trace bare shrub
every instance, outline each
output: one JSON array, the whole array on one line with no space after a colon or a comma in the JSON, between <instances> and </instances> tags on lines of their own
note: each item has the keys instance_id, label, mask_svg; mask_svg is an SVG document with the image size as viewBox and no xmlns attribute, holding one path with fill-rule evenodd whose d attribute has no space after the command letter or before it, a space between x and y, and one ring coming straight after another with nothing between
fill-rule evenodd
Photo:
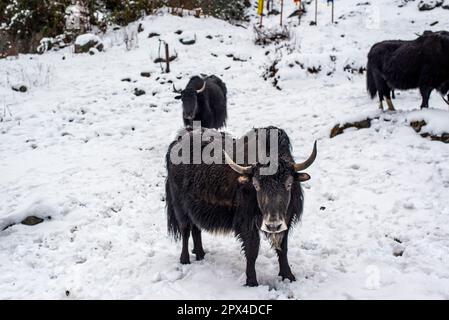
<instances>
[{"instance_id":1,"label":"bare shrub","mask_svg":"<svg viewBox=\"0 0 449 320\"><path fill-rule=\"evenodd\" d=\"M279 27L271 28L261 28L254 26L254 31L255 35L254 42L257 45L265 46L273 43L278 44L283 41L290 40L291 38L291 32L288 26Z\"/></svg>"}]
</instances>

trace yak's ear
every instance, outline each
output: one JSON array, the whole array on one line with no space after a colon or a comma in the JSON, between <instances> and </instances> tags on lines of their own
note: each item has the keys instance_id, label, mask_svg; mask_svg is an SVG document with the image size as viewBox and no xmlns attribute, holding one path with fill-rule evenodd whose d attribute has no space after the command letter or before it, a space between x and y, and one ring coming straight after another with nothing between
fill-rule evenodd
<instances>
[{"instance_id":1,"label":"yak's ear","mask_svg":"<svg viewBox=\"0 0 449 320\"><path fill-rule=\"evenodd\" d=\"M295 180L300 182L304 182L310 180L311 178L309 174L305 173L296 173Z\"/></svg>"},{"instance_id":2,"label":"yak's ear","mask_svg":"<svg viewBox=\"0 0 449 320\"><path fill-rule=\"evenodd\" d=\"M174 97L177 101L178 100L182 98L182 96L180 95L178 95Z\"/></svg>"}]
</instances>

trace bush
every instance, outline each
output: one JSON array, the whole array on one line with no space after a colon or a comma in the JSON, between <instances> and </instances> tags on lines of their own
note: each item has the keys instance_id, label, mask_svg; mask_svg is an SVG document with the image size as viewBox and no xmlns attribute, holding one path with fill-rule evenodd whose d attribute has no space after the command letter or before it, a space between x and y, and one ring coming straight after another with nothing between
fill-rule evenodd
<instances>
[{"instance_id":1,"label":"bush","mask_svg":"<svg viewBox=\"0 0 449 320\"><path fill-rule=\"evenodd\" d=\"M156 9L166 6L190 9L201 8L204 13L222 19L234 21L245 19L245 8L251 5L250 0L135 0L131 1L115 0L16 0L7 2L0 0L0 33L7 32L8 36L7 42L0 38L0 47L2 41L13 44L23 53L36 51L42 38L53 38L66 32L67 39L74 39L73 30L66 30L66 8L78 2L87 9L88 26L93 25L105 30L107 24L116 24L125 26L145 15L152 14ZM105 19L101 21L97 19L102 15ZM80 28L79 32L83 32L87 28Z\"/></svg>"}]
</instances>

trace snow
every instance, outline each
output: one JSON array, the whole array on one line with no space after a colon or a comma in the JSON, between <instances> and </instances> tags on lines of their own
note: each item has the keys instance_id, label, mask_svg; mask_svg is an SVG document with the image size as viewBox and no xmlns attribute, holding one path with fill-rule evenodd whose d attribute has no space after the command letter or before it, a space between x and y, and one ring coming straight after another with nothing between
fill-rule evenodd
<instances>
[{"instance_id":1,"label":"snow","mask_svg":"<svg viewBox=\"0 0 449 320\"><path fill-rule=\"evenodd\" d=\"M428 110L424 110L414 111L410 113L407 117L408 122L420 121L424 120L427 124L422 128L423 133L429 133L435 135L440 135L445 133L449 133L449 113L445 110L434 110L430 109Z\"/></svg>"},{"instance_id":2,"label":"snow","mask_svg":"<svg viewBox=\"0 0 449 320\"><path fill-rule=\"evenodd\" d=\"M39 55L21 55L18 60L0 60L0 128L0 227L19 222L28 214L51 218L35 226L14 225L0 232L0 299L177 299L396 299L400 298L449 299L449 205L449 149L446 143L424 139L411 128L408 120L423 117L437 129L447 118L447 106L435 92L430 101L431 110L417 111L421 100L418 90L396 93L396 112L379 114L377 101L367 97L364 75L344 71L344 65L365 66L368 49L374 42L393 38L409 39L426 29L449 29L444 8L420 12L415 1L399 7L402 1L381 0L370 6L357 6L358 0L348 0L335 3L338 24L330 25L330 9L320 2L318 27L308 25L314 16L311 6L299 27L296 19L288 20L294 35L287 45L254 46L252 25L245 29L216 19L163 15L148 17L128 27L136 29L141 22L146 32L137 34L139 46L127 51L122 30L107 32L103 42L108 50L94 55L74 55L71 47ZM228 86L228 133L238 136L255 127L274 125L282 127L290 136L295 157L300 161L309 155L314 140L318 140L318 159L308 171L312 179L304 184L305 196L304 217L289 237L289 260L297 282L280 281L276 253L263 240L256 266L259 288L245 288L245 264L239 242L232 237L202 233L206 259L187 265L179 265L180 244L167 237L164 195L165 168L164 157L168 146L182 125L180 104L174 97L170 80L179 88L186 84L189 77L198 73L217 74ZM160 65L153 63L159 44L158 37L147 38L149 32L158 32L179 57L171 63L171 73L162 75ZM366 130L350 130L330 140L329 133L333 125L352 119L362 119L368 115L379 115ZM279 90L261 76L275 59L279 59ZM197 36L197 43L189 46L182 45L174 32L179 29ZM11 90L12 83L23 83L29 87L25 94ZM273 26L278 23L278 16L269 16L263 22ZM319 74L310 74L306 69L312 65L323 69ZM296 64L292 69L287 62L296 60L304 64L305 70ZM133 94L135 88L142 88L147 94L137 97ZM293 1L285 4L285 13L293 12ZM152 72L150 78L139 76L142 71ZM230 53L247 61L234 61ZM120 81L128 76L135 82Z\"/></svg>"},{"instance_id":3,"label":"snow","mask_svg":"<svg viewBox=\"0 0 449 320\"><path fill-rule=\"evenodd\" d=\"M101 39L97 36L93 34L82 34L77 37L75 41L75 45L84 46L88 43L90 42L97 43L101 43Z\"/></svg>"}]
</instances>

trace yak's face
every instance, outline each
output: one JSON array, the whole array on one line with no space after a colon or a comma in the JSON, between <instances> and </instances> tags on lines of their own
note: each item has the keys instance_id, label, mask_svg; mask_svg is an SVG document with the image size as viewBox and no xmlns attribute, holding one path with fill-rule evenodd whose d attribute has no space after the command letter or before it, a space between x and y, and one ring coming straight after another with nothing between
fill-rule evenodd
<instances>
[{"instance_id":1,"label":"yak's face","mask_svg":"<svg viewBox=\"0 0 449 320\"><path fill-rule=\"evenodd\" d=\"M293 172L285 172L269 176L261 176L256 173L252 178L252 183L257 193L257 200L259 208L263 216L261 226L260 225L261 230L267 233L279 233L287 230L287 226L289 221L288 214L288 209L291 198L291 192L294 181Z\"/></svg>"},{"instance_id":2,"label":"yak's face","mask_svg":"<svg viewBox=\"0 0 449 320\"><path fill-rule=\"evenodd\" d=\"M277 172L270 175L262 175L260 162L250 166L242 166L235 163L226 152L224 153L226 162L233 170L240 174L238 181L241 183L247 183L251 182L257 194L257 203L262 215L262 221L260 227L262 231L273 236L279 234L287 230L293 213L289 211L289 207L292 196L292 191L298 191L299 183L311 179L308 174L300 171L307 169L315 161L317 154L316 141L312 153L307 160L301 163L293 163L292 155L285 155L278 158L279 162ZM274 241L278 247L281 236L277 237L275 236Z\"/></svg>"},{"instance_id":3,"label":"yak's face","mask_svg":"<svg viewBox=\"0 0 449 320\"><path fill-rule=\"evenodd\" d=\"M259 175L259 170L255 167L255 173L252 177L252 184L256 191L258 206L262 214L262 222L260 228L263 231L270 234L283 232L288 229L288 225L291 219L291 214L288 210L292 195L292 191L295 187L294 184L298 184L302 181L306 181L310 179L309 175L305 173L298 173L294 171L293 164L287 166L284 164L279 167L276 174L268 176Z\"/></svg>"},{"instance_id":4,"label":"yak's face","mask_svg":"<svg viewBox=\"0 0 449 320\"><path fill-rule=\"evenodd\" d=\"M195 90L191 89L186 89L180 92L182 94L174 98L178 99L182 99L183 109L183 117L188 120L193 120L195 117L197 113L198 107L197 94Z\"/></svg>"}]
</instances>

